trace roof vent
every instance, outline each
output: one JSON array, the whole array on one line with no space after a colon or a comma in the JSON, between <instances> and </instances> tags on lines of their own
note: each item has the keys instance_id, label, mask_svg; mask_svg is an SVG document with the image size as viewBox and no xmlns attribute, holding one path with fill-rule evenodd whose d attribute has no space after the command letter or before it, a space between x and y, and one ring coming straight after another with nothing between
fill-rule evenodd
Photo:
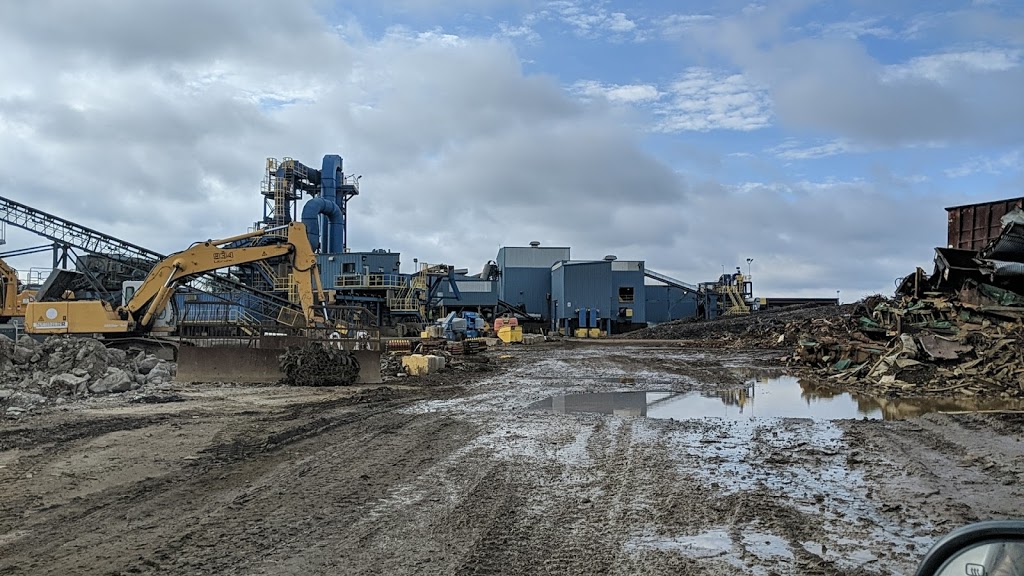
<instances>
[{"instance_id":1,"label":"roof vent","mask_svg":"<svg viewBox=\"0 0 1024 576\"><path fill-rule=\"evenodd\" d=\"M617 260L617 256L613 255L606 255L604 258L605 261L609 261L609 262Z\"/></svg>"},{"instance_id":2,"label":"roof vent","mask_svg":"<svg viewBox=\"0 0 1024 576\"><path fill-rule=\"evenodd\" d=\"M531 241L529 245L532 247L538 247L542 244L538 241Z\"/></svg>"}]
</instances>

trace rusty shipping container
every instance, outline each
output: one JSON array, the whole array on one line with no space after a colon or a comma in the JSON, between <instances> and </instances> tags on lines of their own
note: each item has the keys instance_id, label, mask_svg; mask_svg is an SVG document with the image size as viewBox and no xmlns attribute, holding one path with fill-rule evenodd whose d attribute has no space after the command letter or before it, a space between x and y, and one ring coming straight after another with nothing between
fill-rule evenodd
<instances>
[{"instance_id":1,"label":"rusty shipping container","mask_svg":"<svg viewBox=\"0 0 1024 576\"><path fill-rule=\"evenodd\" d=\"M1001 230L1000 218L1014 209L1024 207L1024 198L1016 198L990 202L952 207L946 208L948 219L948 236L947 247L968 250L980 250L991 240L997 237Z\"/></svg>"}]
</instances>

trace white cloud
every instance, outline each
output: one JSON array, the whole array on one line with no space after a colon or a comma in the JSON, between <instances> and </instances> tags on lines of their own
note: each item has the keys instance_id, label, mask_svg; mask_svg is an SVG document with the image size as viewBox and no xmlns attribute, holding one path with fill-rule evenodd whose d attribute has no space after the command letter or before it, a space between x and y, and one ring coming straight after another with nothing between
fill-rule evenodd
<instances>
[{"instance_id":1,"label":"white cloud","mask_svg":"<svg viewBox=\"0 0 1024 576\"><path fill-rule=\"evenodd\" d=\"M726 17L697 28L688 38L693 50L703 50L732 64L751 80L768 89L772 103L773 121L784 130L797 130L823 134L871 146L903 146L934 142L1002 145L1019 142L1024 129L1024 101L1018 96L1024 88L1024 68L1019 66L1018 53L990 47L958 52L948 49L933 57L926 56L889 68L862 42L844 37L809 37L801 31L798 17L807 5L800 3L773 3L758 13ZM973 21L972 26L992 30L993 23Z\"/></svg>"},{"instance_id":2,"label":"white cloud","mask_svg":"<svg viewBox=\"0 0 1024 576\"><path fill-rule=\"evenodd\" d=\"M968 73L981 73L1004 72L1017 68L1021 65L1022 50L987 49L956 52L949 52L913 58L906 63L888 66L883 71L882 79L888 82L911 79L923 79L942 84L946 84L956 81L959 74Z\"/></svg>"},{"instance_id":3,"label":"white cloud","mask_svg":"<svg viewBox=\"0 0 1024 576\"><path fill-rule=\"evenodd\" d=\"M944 174L950 178L959 178L981 173L993 175L997 175L1009 172L1019 172L1024 171L1024 150L1014 150L994 157L978 156L973 157L958 166L945 170Z\"/></svg>"},{"instance_id":4,"label":"white cloud","mask_svg":"<svg viewBox=\"0 0 1024 576\"><path fill-rule=\"evenodd\" d=\"M813 145L807 145L796 138L788 138L780 144L766 151L784 160L803 160L823 158L843 154L864 152L864 148L844 139L837 139Z\"/></svg>"},{"instance_id":5,"label":"white cloud","mask_svg":"<svg viewBox=\"0 0 1024 576\"><path fill-rule=\"evenodd\" d=\"M604 35L614 38L618 38L628 33L635 33L634 39L641 40L644 36L635 22L622 12L609 12L599 4L588 4L580 0L555 0L548 3L547 8L538 14L550 17L569 25L576 35L587 38L594 38Z\"/></svg>"},{"instance_id":6,"label":"white cloud","mask_svg":"<svg viewBox=\"0 0 1024 576\"><path fill-rule=\"evenodd\" d=\"M707 25L715 20L714 16L707 14L672 14L660 19L656 24L664 36L672 38L684 35L693 30L699 27Z\"/></svg>"},{"instance_id":7,"label":"white cloud","mask_svg":"<svg viewBox=\"0 0 1024 576\"><path fill-rule=\"evenodd\" d=\"M837 37L853 39L869 36L885 39L891 39L899 36L891 27L881 24L882 18L867 18L862 20L834 22L813 25L812 29L819 29L823 37Z\"/></svg>"},{"instance_id":8,"label":"white cloud","mask_svg":"<svg viewBox=\"0 0 1024 576\"><path fill-rule=\"evenodd\" d=\"M616 12L611 14L609 19L607 20L606 25L609 30L622 33L631 31L635 29L637 25L633 21L628 19L624 13Z\"/></svg>"},{"instance_id":9,"label":"white cloud","mask_svg":"<svg viewBox=\"0 0 1024 576\"><path fill-rule=\"evenodd\" d=\"M571 90L585 99L602 98L612 103L625 104L641 104L655 101L660 98L661 94L656 86L649 84L631 84L627 85L605 84L595 81L579 81L572 85Z\"/></svg>"},{"instance_id":10,"label":"white cloud","mask_svg":"<svg viewBox=\"0 0 1024 576\"><path fill-rule=\"evenodd\" d=\"M476 265L494 257L496 247L538 239L576 246L598 255L617 252L626 244L648 254L686 229L684 180L646 151L618 113L603 106L583 106L553 78L523 74L519 55L509 42L434 29L425 32L395 27L379 38L368 38L355 27L340 31L314 14L311 4L295 4L286 16L303 24L301 35L254 7L210 37L164 35L158 42L127 24L147 21L155 5L127 5L117 16L126 27L112 29L96 11L70 14L25 4L16 23L0 21L0 51L26 57L0 59L0 72L13 80L0 85L0 172L1 194L166 253L199 239L225 236L243 231L263 214L259 188L264 158L290 156L316 167L324 153L341 153L347 169L364 175L361 194L349 206L352 249L385 247L406 252L406 259ZM634 224L605 207L620 201L623 190L630 190L630 211L660 213L659 224L634 235ZM177 11L180 0L168 0L167 29L186 28L189 20L214 16L205 0ZM628 101L645 98L649 87L611 86L607 97ZM564 217L571 212L593 226L565 228ZM474 222L473 226L437 226L452 221ZM288 49L287 60L272 50Z\"/></svg>"},{"instance_id":11,"label":"white cloud","mask_svg":"<svg viewBox=\"0 0 1024 576\"><path fill-rule=\"evenodd\" d=\"M530 43L539 43L542 39L539 33L530 25L525 23L518 25L513 25L503 22L498 24L499 30L499 36L514 39L520 39Z\"/></svg>"},{"instance_id":12,"label":"white cloud","mask_svg":"<svg viewBox=\"0 0 1024 576\"><path fill-rule=\"evenodd\" d=\"M718 71L700 67L691 67L666 89L668 93L667 101L658 107L656 111L660 118L656 129L663 132L702 131L721 129L747 131L763 128L771 124L770 104L765 90L753 84L741 74Z\"/></svg>"}]
</instances>

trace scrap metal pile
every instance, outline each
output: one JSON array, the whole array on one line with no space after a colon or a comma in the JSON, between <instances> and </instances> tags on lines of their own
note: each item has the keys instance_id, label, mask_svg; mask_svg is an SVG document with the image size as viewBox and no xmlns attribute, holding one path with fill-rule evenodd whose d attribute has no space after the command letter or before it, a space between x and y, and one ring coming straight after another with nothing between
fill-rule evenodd
<instances>
[{"instance_id":1,"label":"scrap metal pile","mask_svg":"<svg viewBox=\"0 0 1024 576\"><path fill-rule=\"evenodd\" d=\"M300 347L290 347L280 357L280 368L285 377L281 380L281 384L297 386L347 386L357 383L360 367L356 357L344 349L315 343L311 343Z\"/></svg>"},{"instance_id":2,"label":"scrap metal pile","mask_svg":"<svg viewBox=\"0 0 1024 576\"><path fill-rule=\"evenodd\" d=\"M790 362L816 367L829 378L851 387L869 388L893 394L946 394L1024 397L1024 349L1021 338L1024 334L1024 212L1018 210L1004 216L1002 234L979 252L936 247L935 270L930 277L920 268L902 281L893 300L876 296L859 303L853 314L793 323L779 341L797 346Z\"/></svg>"}]
</instances>

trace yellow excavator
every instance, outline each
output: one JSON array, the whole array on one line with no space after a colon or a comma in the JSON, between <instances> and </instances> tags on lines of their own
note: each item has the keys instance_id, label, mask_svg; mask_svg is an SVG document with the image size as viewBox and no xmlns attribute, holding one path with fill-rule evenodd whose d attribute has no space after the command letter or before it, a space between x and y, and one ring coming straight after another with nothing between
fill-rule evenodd
<instances>
[{"instance_id":1,"label":"yellow excavator","mask_svg":"<svg viewBox=\"0 0 1024 576\"><path fill-rule=\"evenodd\" d=\"M326 320L323 291L316 258L302 223L294 222L283 226L270 228L219 240L210 240L195 244L186 250L173 254L156 264L141 285L125 287L121 305L116 308L101 300L63 300L28 303L25 309L26 332L33 334L115 334L141 336L173 329L167 322L157 322L158 318L165 315L178 285L201 274L223 268L282 257L290 259L305 325L309 327L322 326ZM240 247L224 247L245 240L266 237L271 239L266 243ZM285 239L270 235L286 229Z\"/></svg>"},{"instance_id":2,"label":"yellow excavator","mask_svg":"<svg viewBox=\"0 0 1024 576\"><path fill-rule=\"evenodd\" d=\"M16 270L0 259L0 323L6 323L15 318L24 317L27 304L33 301L37 292L33 290L23 290L19 292L18 274Z\"/></svg>"}]
</instances>

